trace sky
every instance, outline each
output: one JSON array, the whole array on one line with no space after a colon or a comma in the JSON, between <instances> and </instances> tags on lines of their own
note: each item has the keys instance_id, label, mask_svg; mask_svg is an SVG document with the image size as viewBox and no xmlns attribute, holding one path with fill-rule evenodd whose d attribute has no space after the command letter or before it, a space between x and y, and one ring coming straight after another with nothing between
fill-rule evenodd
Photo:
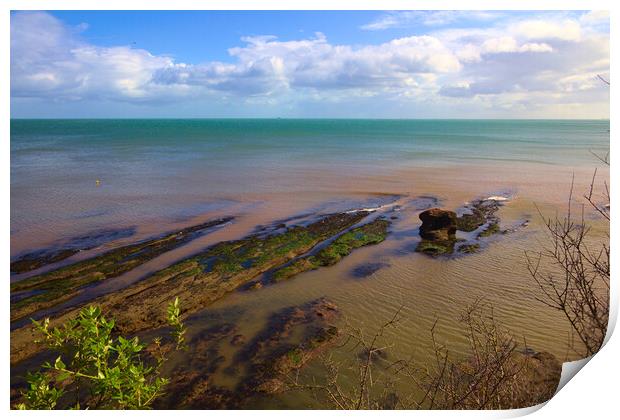
<instances>
[{"instance_id":1,"label":"sky","mask_svg":"<svg viewBox=\"0 0 620 420\"><path fill-rule=\"evenodd\" d=\"M501 11L59 11L24 12L11 12L11 118L20 118L356 118L609 118L609 88L596 77L609 78L609 14L601 11L543 11L523 12Z\"/></svg>"}]
</instances>

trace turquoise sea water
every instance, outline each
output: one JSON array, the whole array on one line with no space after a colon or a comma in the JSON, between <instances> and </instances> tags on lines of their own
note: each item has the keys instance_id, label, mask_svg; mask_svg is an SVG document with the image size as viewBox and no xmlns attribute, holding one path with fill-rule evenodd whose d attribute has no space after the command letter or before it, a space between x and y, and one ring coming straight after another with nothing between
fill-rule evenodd
<instances>
[{"instance_id":1,"label":"turquoise sea water","mask_svg":"<svg viewBox=\"0 0 620 420\"><path fill-rule=\"evenodd\" d=\"M76 233L111 225L130 224L140 219L157 216L182 218L225 206L250 194L268 194L276 191L298 194L323 188L310 174L332 174L330 184L335 187L343 177L351 180L346 188L354 188L355 177L387 174L399 168L434 166L497 164L514 165L525 163L572 166L592 165L591 149L604 153L609 147L609 121L525 120L295 120L283 119L261 120L243 119L201 120L11 120L11 226L13 237L33 227L54 229L58 224L75 226Z\"/></svg>"}]
</instances>

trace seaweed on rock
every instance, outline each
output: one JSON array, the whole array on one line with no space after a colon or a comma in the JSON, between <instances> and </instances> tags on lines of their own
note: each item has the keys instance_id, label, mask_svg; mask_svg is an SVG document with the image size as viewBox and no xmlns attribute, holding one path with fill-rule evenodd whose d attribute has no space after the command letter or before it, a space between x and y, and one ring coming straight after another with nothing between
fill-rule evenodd
<instances>
[{"instance_id":1,"label":"seaweed on rock","mask_svg":"<svg viewBox=\"0 0 620 420\"><path fill-rule=\"evenodd\" d=\"M354 250L361 247L380 243L385 240L390 225L389 221L382 219L377 219L373 221L351 230L343 234L316 254L295 260L290 264L277 270L273 274L274 281L280 281L288 279L303 272L316 269L323 267L334 265L349 254Z\"/></svg>"},{"instance_id":2,"label":"seaweed on rock","mask_svg":"<svg viewBox=\"0 0 620 420\"><path fill-rule=\"evenodd\" d=\"M234 217L226 217L217 219L169 233L147 240L113 249L102 254L46 273L27 278L11 284L11 293L15 298L11 303L11 321L28 316L39 310L49 308L66 301L79 294L82 287L121 275L165 253L189 242L197 236L205 233L208 229L226 224L231 221Z\"/></svg>"},{"instance_id":3,"label":"seaweed on rock","mask_svg":"<svg viewBox=\"0 0 620 420\"><path fill-rule=\"evenodd\" d=\"M456 236L457 231L469 233L479 230L474 241L479 241L500 232L499 218L496 214L503 202L503 197L490 197L485 199L478 199L465 206L462 213L459 217L452 211L435 208L423 212L419 215L422 222L420 229L421 240L415 251L434 257L445 255L452 255L455 251L462 254L469 254L477 252L481 249L480 243L472 242L455 247L456 243L460 240Z\"/></svg>"},{"instance_id":4,"label":"seaweed on rock","mask_svg":"<svg viewBox=\"0 0 620 420\"><path fill-rule=\"evenodd\" d=\"M282 232L262 237L255 235L238 240L219 243L198 254L176 263L126 288L105 296L101 296L93 301L109 316L115 318L117 331L123 334L132 334L140 331L157 328L162 325L162 303L178 297L183 303L184 317L197 312L232 291L248 283L261 274L284 264L306 253L318 244L339 234L363 220L370 212L358 211L327 215L306 226L292 226ZM11 359L13 364L34 354L41 348L33 341L28 327L22 327L11 332ZM75 310L69 310L51 320L52 326L71 315Z\"/></svg>"}]
</instances>

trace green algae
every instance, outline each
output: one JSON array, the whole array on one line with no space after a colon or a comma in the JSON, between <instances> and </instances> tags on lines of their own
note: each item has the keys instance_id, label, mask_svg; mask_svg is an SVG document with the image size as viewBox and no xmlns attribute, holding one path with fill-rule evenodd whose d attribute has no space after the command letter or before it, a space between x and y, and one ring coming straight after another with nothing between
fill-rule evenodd
<instances>
[{"instance_id":1,"label":"green algae","mask_svg":"<svg viewBox=\"0 0 620 420\"><path fill-rule=\"evenodd\" d=\"M476 243L471 243L473 244L465 244L458 247L457 251L462 253L469 254L477 252L480 250L480 244Z\"/></svg>"},{"instance_id":2,"label":"green algae","mask_svg":"<svg viewBox=\"0 0 620 420\"><path fill-rule=\"evenodd\" d=\"M57 263L66 259L80 252L92 249L117 239L126 238L132 236L135 232L135 228L131 227L129 228L120 228L104 229L92 232L82 236L77 236L67 240L59 246L33 250L22 254L12 261L10 265L11 273L19 274L35 270L48 265Z\"/></svg>"},{"instance_id":3,"label":"green algae","mask_svg":"<svg viewBox=\"0 0 620 420\"><path fill-rule=\"evenodd\" d=\"M11 273L16 273L18 274L34 270L46 265L52 264L66 259L80 252L81 249L73 248L71 249L62 249L40 256L33 256L27 255L10 264Z\"/></svg>"},{"instance_id":4,"label":"green algae","mask_svg":"<svg viewBox=\"0 0 620 420\"><path fill-rule=\"evenodd\" d=\"M273 277L274 281L280 281L288 279L300 273L336 264L344 257L350 254L354 249L369 245L381 243L385 239L390 222L383 219L376 219L376 220L356 228L339 236L337 239L314 255L295 260L291 264L281 268L273 273Z\"/></svg>"},{"instance_id":5,"label":"green algae","mask_svg":"<svg viewBox=\"0 0 620 420\"><path fill-rule=\"evenodd\" d=\"M286 356L290 362L293 367L297 367L301 365L303 358L303 352L301 348L294 348L287 353Z\"/></svg>"},{"instance_id":6,"label":"green algae","mask_svg":"<svg viewBox=\"0 0 620 420\"><path fill-rule=\"evenodd\" d=\"M208 265L202 264L203 273L214 273L226 277L232 276L254 267L260 267L277 259L286 258L290 255L295 254L301 249L314 246L319 239L324 238L322 234L314 235L305 227L293 227L281 234L264 237L255 236L239 241L219 244L197 257L191 259L197 261L208 261ZM328 233L336 233L337 231Z\"/></svg>"},{"instance_id":7,"label":"green algae","mask_svg":"<svg viewBox=\"0 0 620 420\"><path fill-rule=\"evenodd\" d=\"M278 270L273 274L273 279L277 282L285 280L295 276L296 275L303 272L318 269L320 266L317 260L312 257L307 258L302 258L293 262L289 265Z\"/></svg>"},{"instance_id":8,"label":"green algae","mask_svg":"<svg viewBox=\"0 0 620 420\"><path fill-rule=\"evenodd\" d=\"M475 230L484 224L486 220L483 212L475 206L472 210L472 213L463 215L457 218L457 229L464 232L471 232Z\"/></svg>"},{"instance_id":9,"label":"green algae","mask_svg":"<svg viewBox=\"0 0 620 420\"><path fill-rule=\"evenodd\" d=\"M494 200L490 200L478 199L466 205L466 208L469 212L455 219L456 230L463 232L473 232L483 227L483 230L476 235L476 240L480 240L500 232L499 219L495 213L500 209L501 204ZM434 257L445 255L453 254L455 249L455 243L465 239L459 239L455 237L440 237L424 236L422 230L424 223L420 229L422 239L416 248L416 251ZM470 243L459 246L456 251L466 255L480 251L480 244L476 243Z\"/></svg>"},{"instance_id":10,"label":"green algae","mask_svg":"<svg viewBox=\"0 0 620 420\"><path fill-rule=\"evenodd\" d=\"M183 303L184 316L200 310L232 291L250 282L260 274L287 263L297 257L306 253L319 243L337 235L361 221L370 212L361 211L328 215L309 225L288 227L285 231L265 235L252 235L242 239L218 243L202 252L172 265L118 292L97 299L104 309L115 315L118 330L127 333L158 327L162 321L160 301L178 296Z\"/></svg>"},{"instance_id":11,"label":"green algae","mask_svg":"<svg viewBox=\"0 0 620 420\"><path fill-rule=\"evenodd\" d=\"M205 230L231 221L233 217L229 217L214 220L177 231L152 239L113 249L98 256L71 264L67 266L11 284L11 293L37 292L32 295L11 303L11 320L15 320L29 315L38 310L49 308L65 301L75 296L82 287L121 275L146 262L186 243Z\"/></svg>"},{"instance_id":12,"label":"green algae","mask_svg":"<svg viewBox=\"0 0 620 420\"><path fill-rule=\"evenodd\" d=\"M490 235L496 234L500 232L500 227L498 223L494 222L493 222L481 232L478 234L478 238L482 238L492 236Z\"/></svg>"},{"instance_id":13,"label":"green algae","mask_svg":"<svg viewBox=\"0 0 620 420\"><path fill-rule=\"evenodd\" d=\"M455 240L441 241L438 240L434 241L426 240L422 240L416 248L416 251L423 253L430 256L437 256L447 254L451 254L454 250Z\"/></svg>"}]
</instances>

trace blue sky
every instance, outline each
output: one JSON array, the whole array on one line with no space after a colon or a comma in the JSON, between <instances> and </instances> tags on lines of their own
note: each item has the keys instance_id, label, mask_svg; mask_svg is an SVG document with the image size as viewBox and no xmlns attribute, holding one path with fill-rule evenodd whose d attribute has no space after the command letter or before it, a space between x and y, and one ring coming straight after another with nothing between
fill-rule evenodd
<instances>
[{"instance_id":1,"label":"blue sky","mask_svg":"<svg viewBox=\"0 0 620 420\"><path fill-rule=\"evenodd\" d=\"M55 11L11 13L11 114L13 118L150 117L302 117L423 118L606 118L609 114L609 91L595 76L609 73L609 16L602 12L565 12L403 11L399 12L359 11L302 12L290 11Z\"/></svg>"}]
</instances>

